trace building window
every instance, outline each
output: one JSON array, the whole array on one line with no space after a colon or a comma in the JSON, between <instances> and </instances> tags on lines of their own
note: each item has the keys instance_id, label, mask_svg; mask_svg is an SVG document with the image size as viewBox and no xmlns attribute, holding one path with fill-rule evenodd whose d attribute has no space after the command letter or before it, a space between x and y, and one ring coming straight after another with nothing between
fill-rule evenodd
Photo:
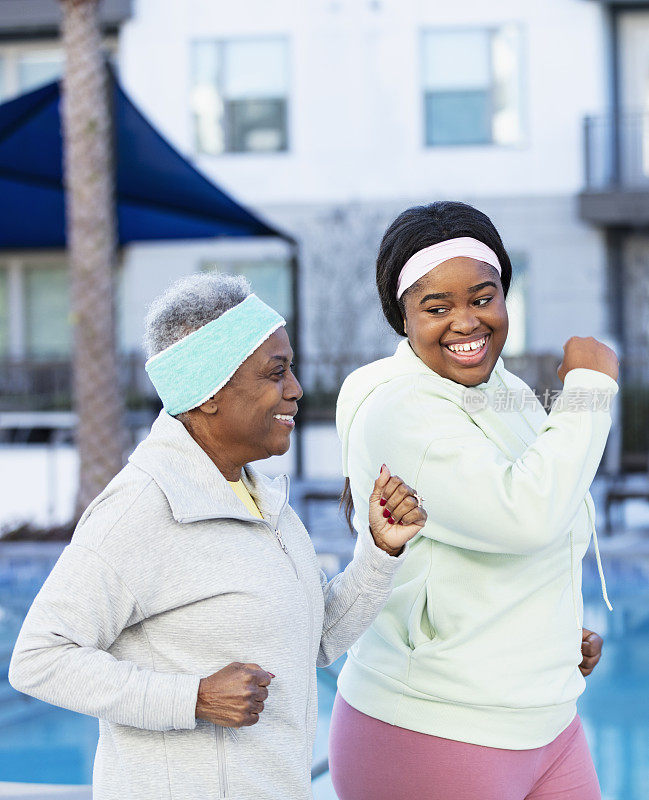
<instances>
[{"instance_id":1,"label":"building window","mask_svg":"<svg viewBox=\"0 0 649 800\"><path fill-rule=\"evenodd\" d=\"M72 349L72 327L70 317L71 304L69 272L64 260L55 256L45 256L26 259L19 256L10 256L0 263L0 358L43 361L69 359Z\"/></svg>"},{"instance_id":2,"label":"building window","mask_svg":"<svg viewBox=\"0 0 649 800\"><path fill-rule=\"evenodd\" d=\"M63 73L64 65L63 51L58 47L36 47L31 44L6 46L0 49L0 102L9 99L60 78Z\"/></svg>"},{"instance_id":3,"label":"building window","mask_svg":"<svg viewBox=\"0 0 649 800\"><path fill-rule=\"evenodd\" d=\"M62 358L69 358L71 350L70 299L68 269L63 265L42 266L33 263L24 264L23 275L24 319L24 339L25 353L28 358L43 360Z\"/></svg>"},{"instance_id":4,"label":"building window","mask_svg":"<svg viewBox=\"0 0 649 800\"><path fill-rule=\"evenodd\" d=\"M294 316L292 282L292 274L289 261L281 258L270 258L255 260L223 259L207 262L203 265L203 271L215 271L238 275L244 275L250 282L254 293L284 317L287 322L287 330L290 339L294 344Z\"/></svg>"},{"instance_id":5,"label":"building window","mask_svg":"<svg viewBox=\"0 0 649 800\"><path fill-rule=\"evenodd\" d=\"M61 78L64 72L64 54L59 44L55 42L50 43L42 42L25 42L0 45L0 102L7 100ZM103 43L107 57L109 58L114 69L117 69L116 59L117 45L116 39L108 37Z\"/></svg>"},{"instance_id":6,"label":"building window","mask_svg":"<svg viewBox=\"0 0 649 800\"><path fill-rule=\"evenodd\" d=\"M520 84L520 30L514 24L495 29L430 30L423 33L423 75L425 142L427 146L459 145L516 144L521 140Z\"/></svg>"},{"instance_id":7,"label":"building window","mask_svg":"<svg viewBox=\"0 0 649 800\"><path fill-rule=\"evenodd\" d=\"M60 78L63 74L64 64L63 53L59 50L37 50L24 53L18 56L17 60L18 80L18 90L22 93Z\"/></svg>"},{"instance_id":8,"label":"building window","mask_svg":"<svg viewBox=\"0 0 649 800\"><path fill-rule=\"evenodd\" d=\"M528 278L527 260L525 256L520 254L510 254L512 266L512 279L506 300L507 309L509 320L509 330L507 340L503 349L503 356L519 356L525 354L529 348L529 335Z\"/></svg>"},{"instance_id":9,"label":"building window","mask_svg":"<svg viewBox=\"0 0 649 800\"><path fill-rule=\"evenodd\" d=\"M213 155L228 152L274 152L288 150L287 116L288 112L288 43L285 39L267 38L263 39L245 39L220 42L208 41L195 42L192 47L192 82L191 103L194 121L196 147L199 152Z\"/></svg>"}]
</instances>

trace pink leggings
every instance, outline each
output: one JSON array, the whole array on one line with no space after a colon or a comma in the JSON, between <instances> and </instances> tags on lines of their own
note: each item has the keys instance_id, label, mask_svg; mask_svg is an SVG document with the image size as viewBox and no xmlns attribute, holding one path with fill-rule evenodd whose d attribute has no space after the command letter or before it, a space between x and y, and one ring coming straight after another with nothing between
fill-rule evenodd
<instances>
[{"instance_id":1,"label":"pink leggings","mask_svg":"<svg viewBox=\"0 0 649 800\"><path fill-rule=\"evenodd\" d=\"M527 800L602 800L598 782L579 716L553 741L544 747L516 751L469 744L416 732L390 725L355 710L338 694L335 700L330 729L329 760L333 786L340 800Z\"/></svg>"}]
</instances>

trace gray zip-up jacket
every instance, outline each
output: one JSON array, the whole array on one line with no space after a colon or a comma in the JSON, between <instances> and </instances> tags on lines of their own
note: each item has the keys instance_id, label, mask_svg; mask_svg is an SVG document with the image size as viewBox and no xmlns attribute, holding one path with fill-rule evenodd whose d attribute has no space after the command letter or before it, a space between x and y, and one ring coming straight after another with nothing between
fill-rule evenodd
<instances>
[{"instance_id":1,"label":"gray zip-up jacket","mask_svg":"<svg viewBox=\"0 0 649 800\"><path fill-rule=\"evenodd\" d=\"M265 519L253 518L221 474L179 421L163 412L127 464L85 512L73 536L32 605L17 640L8 676L14 688L56 705L100 718L100 734L93 776L95 800L305 800L311 797L310 768L317 712L316 665L324 666L343 654L373 620L389 595L392 579L404 556L394 559L376 547L369 532L363 533L355 557L344 572L328 582L319 567L308 533L287 503L288 478L269 480L247 465L243 480ZM234 662L255 663L275 674L258 724L234 730L194 719L199 680ZM281 547L276 531L280 531L288 553Z\"/></svg>"}]
</instances>

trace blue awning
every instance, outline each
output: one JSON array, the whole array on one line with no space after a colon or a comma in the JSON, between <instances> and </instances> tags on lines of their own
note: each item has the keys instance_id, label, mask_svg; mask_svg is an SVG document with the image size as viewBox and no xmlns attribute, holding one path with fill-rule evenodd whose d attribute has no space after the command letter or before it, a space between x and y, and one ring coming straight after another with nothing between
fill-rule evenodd
<instances>
[{"instance_id":1,"label":"blue awning","mask_svg":"<svg viewBox=\"0 0 649 800\"><path fill-rule=\"evenodd\" d=\"M239 204L199 172L165 140L132 103L111 72L110 79L114 108L116 159L116 197L119 245L133 242L222 237L278 237L294 244L290 236L272 227ZM65 206L62 170L62 149L59 84L55 82L0 105L0 249L65 247Z\"/></svg>"}]
</instances>

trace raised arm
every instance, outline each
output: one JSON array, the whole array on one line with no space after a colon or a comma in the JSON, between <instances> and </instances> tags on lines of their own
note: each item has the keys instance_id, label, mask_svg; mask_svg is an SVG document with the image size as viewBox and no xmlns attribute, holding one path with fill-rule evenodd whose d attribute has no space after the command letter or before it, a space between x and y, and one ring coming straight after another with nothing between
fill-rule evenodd
<instances>
[{"instance_id":1,"label":"raised arm","mask_svg":"<svg viewBox=\"0 0 649 800\"><path fill-rule=\"evenodd\" d=\"M453 434L446 438L435 436L429 442L415 480L416 488L430 500L434 512L422 533L447 544L485 552L523 554L541 550L566 534L593 480L604 450L611 422L610 411L604 406L594 410L592 403L579 404L584 392L617 392L617 384L610 376L595 370L578 368L567 372L561 402L556 404L534 442L516 460L511 460L475 425L467 418L453 425Z\"/></svg>"},{"instance_id":2,"label":"raised arm","mask_svg":"<svg viewBox=\"0 0 649 800\"><path fill-rule=\"evenodd\" d=\"M141 621L144 615L135 597L110 565L96 551L72 543L65 550L34 601L19 634L9 668L9 681L15 689L50 703L120 724L151 730L191 729L196 726L195 713L200 675L158 672L115 658L107 651L124 629Z\"/></svg>"}]
</instances>

